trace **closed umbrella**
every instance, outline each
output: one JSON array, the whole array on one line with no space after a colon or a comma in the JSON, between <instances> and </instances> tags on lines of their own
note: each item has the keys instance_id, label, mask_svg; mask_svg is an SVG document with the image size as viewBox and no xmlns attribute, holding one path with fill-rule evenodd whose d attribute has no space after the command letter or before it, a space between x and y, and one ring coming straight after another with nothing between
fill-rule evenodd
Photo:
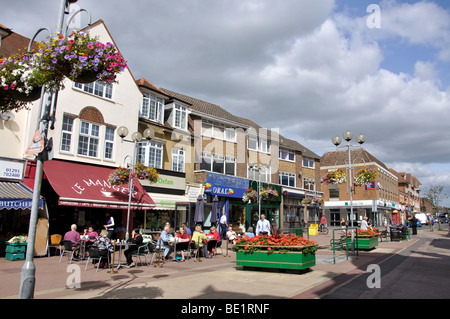
<instances>
[{"instance_id":1,"label":"closed umbrella","mask_svg":"<svg viewBox=\"0 0 450 319\"><path fill-rule=\"evenodd\" d=\"M203 199L202 195L199 195L197 199L194 217L194 222L197 223L203 223L204 221L204 208Z\"/></svg>"},{"instance_id":2,"label":"closed umbrella","mask_svg":"<svg viewBox=\"0 0 450 319\"><path fill-rule=\"evenodd\" d=\"M218 199L217 194L213 199L212 207L211 220L211 224L215 224L218 220Z\"/></svg>"}]
</instances>

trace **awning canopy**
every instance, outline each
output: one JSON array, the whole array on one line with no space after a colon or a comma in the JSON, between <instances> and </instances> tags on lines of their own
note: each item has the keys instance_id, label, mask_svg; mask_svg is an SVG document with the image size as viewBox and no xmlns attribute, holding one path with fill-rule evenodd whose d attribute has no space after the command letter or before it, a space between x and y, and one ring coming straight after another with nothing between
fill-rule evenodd
<instances>
[{"instance_id":1,"label":"awning canopy","mask_svg":"<svg viewBox=\"0 0 450 319\"><path fill-rule=\"evenodd\" d=\"M31 209L32 207L33 191L25 185L19 182L0 182L0 209L9 209L7 210L16 209ZM39 204L39 208L43 209L44 205L44 201L42 197L40 197Z\"/></svg>"},{"instance_id":2,"label":"awning canopy","mask_svg":"<svg viewBox=\"0 0 450 319\"><path fill-rule=\"evenodd\" d=\"M59 196L59 205L100 208L119 209L124 209L128 207L129 197L128 184L117 186L110 185L107 180L109 175L113 170L112 168L69 162L54 160L44 162L44 172L50 183L53 188ZM131 209L150 209L155 206L155 203L143 188L138 179L135 179L131 201Z\"/></svg>"},{"instance_id":3,"label":"awning canopy","mask_svg":"<svg viewBox=\"0 0 450 319\"><path fill-rule=\"evenodd\" d=\"M177 204L187 204L189 203L189 199L187 196L183 195L177 195L158 193L150 193L151 198L152 198L156 205L153 209L160 210L175 210Z\"/></svg>"}]
</instances>

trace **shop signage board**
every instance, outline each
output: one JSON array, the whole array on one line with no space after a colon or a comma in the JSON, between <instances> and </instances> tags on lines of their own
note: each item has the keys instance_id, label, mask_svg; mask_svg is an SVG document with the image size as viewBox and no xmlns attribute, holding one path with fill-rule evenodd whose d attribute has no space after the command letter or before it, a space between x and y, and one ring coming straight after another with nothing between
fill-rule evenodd
<instances>
[{"instance_id":1,"label":"shop signage board","mask_svg":"<svg viewBox=\"0 0 450 319\"><path fill-rule=\"evenodd\" d=\"M15 161L4 159L0 159L0 179L5 180L23 180L24 168L25 161Z\"/></svg>"},{"instance_id":2,"label":"shop signage board","mask_svg":"<svg viewBox=\"0 0 450 319\"><path fill-rule=\"evenodd\" d=\"M223 197L242 198L246 190L249 186L249 180L247 179L213 173L209 172L207 174L207 180L205 186L205 193L212 195L222 196Z\"/></svg>"}]
</instances>

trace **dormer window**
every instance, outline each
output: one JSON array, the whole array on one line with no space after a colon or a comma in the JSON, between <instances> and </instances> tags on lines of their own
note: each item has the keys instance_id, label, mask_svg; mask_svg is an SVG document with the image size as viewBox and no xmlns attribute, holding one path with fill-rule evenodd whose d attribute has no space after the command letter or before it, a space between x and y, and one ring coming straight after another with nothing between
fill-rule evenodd
<instances>
[{"instance_id":1,"label":"dormer window","mask_svg":"<svg viewBox=\"0 0 450 319\"><path fill-rule=\"evenodd\" d=\"M163 123L164 113L164 100L155 96L155 95L144 93L143 98L141 105L140 112L140 117L159 123Z\"/></svg>"},{"instance_id":2,"label":"dormer window","mask_svg":"<svg viewBox=\"0 0 450 319\"><path fill-rule=\"evenodd\" d=\"M174 104L174 127L183 130L187 130L187 118L188 120L187 112L187 108L184 106L178 104Z\"/></svg>"}]
</instances>

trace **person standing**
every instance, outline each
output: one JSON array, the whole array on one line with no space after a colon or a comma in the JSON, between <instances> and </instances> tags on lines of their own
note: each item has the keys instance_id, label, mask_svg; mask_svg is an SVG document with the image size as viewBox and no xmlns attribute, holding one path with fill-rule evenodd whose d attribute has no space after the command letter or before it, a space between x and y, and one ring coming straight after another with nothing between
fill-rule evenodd
<instances>
[{"instance_id":1,"label":"person standing","mask_svg":"<svg viewBox=\"0 0 450 319\"><path fill-rule=\"evenodd\" d=\"M106 212L107 224L103 226L108 232L107 238L111 240L112 236L114 232L114 228L115 224L114 223L114 219L109 212Z\"/></svg>"},{"instance_id":2,"label":"person standing","mask_svg":"<svg viewBox=\"0 0 450 319\"><path fill-rule=\"evenodd\" d=\"M263 214L262 213L260 219L257 223L256 231L256 235L260 235L258 234L270 236L270 229L271 231L270 223L269 221L265 219L265 215Z\"/></svg>"},{"instance_id":3,"label":"person standing","mask_svg":"<svg viewBox=\"0 0 450 319\"><path fill-rule=\"evenodd\" d=\"M228 225L227 221L227 217L225 212L222 212L222 215L220 219L220 236L222 240L226 240L226 234Z\"/></svg>"},{"instance_id":4,"label":"person standing","mask_svg":"<svg viewBox=\"0 0 450 319\"><path fill-rule=\"evenodd\" d=\"M417 235L417 220L414 215L411 219L412 235Z\"/></svg>"},{"instance_id":5,"label":"person standing","mask_svg":"<svg viewBox=\"0 0 450 319\"><path fill-rule=\"evenodd\" d=\"M361 224L360 229L363 230L368 230L368 224L367 220L368 218L366 217L365 216L361 222Z\"/></svg>"},{"instance_id":6,"label":"person standing","mask_svg":"<svg viewBox=\"0 0 450 319\"><path fill-rule=\"evenodd\" d=\"M346 235L347 231L348 224L347 223L343 217L340 222L340 227L341 225L343 235Z\"/></svg>"}]
</instances>

